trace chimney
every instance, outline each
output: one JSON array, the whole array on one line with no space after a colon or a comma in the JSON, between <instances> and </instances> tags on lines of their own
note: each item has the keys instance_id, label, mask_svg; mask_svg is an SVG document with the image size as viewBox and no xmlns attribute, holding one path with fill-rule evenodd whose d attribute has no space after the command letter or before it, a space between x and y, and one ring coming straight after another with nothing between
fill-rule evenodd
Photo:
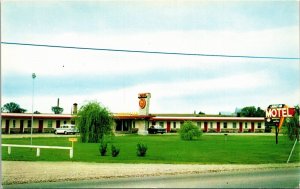
<instances>
[{"instance_id":1,"label":"chimney","mask_svg":"<svg viewBox=\"0 0 300 189\"><path fill-rule=\"evenodd\" d=\"M58 97L57 103L57 107L59 107L59 99Z\"/></svg>"},{"instance_id":2,"label":"chimney","mask_svg":"<svg viewBox=\"0 0 300 189\"><path fill-rule=\"evenodd\" d=\"M77 103L74 103L73 106L73 114L77 114Z\"/></svg>"}]
</instances>

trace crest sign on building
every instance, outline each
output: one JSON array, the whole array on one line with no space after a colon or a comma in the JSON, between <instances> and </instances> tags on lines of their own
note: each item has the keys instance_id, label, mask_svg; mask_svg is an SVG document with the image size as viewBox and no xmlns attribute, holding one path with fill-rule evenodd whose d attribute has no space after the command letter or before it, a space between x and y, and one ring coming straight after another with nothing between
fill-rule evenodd
<instances>
[{"instance_id":1,"label":"crest sign on building","mask_svg":"<svg viewBox=\"0 0 300 189\"><path fill-rule=\"evenodd\" d=\"M139 102L139 115L149 115L149 109L151 94L149 93L140 93L138 94Z\"/></svg>"}]
</instances>

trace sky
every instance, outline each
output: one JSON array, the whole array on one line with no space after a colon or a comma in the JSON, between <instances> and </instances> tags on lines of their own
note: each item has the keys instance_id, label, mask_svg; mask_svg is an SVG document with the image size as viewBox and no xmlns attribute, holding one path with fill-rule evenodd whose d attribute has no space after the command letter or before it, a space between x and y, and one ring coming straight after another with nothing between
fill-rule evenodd
<instances>
[{"instance_id":1,"label":"sky","mask_svg":"<svg viewBox=\"0 0 300 189\"><path fill-rule=\"evenodd\" d=\"M271 104L285 104L292 106L299 104L300 94L300 60L215 57L133 53L39 47L1 44L1 103L15 102L32 113L32 102L35 110L44 113L52 113L51 107L56 106L58 97L65 114L71 113L73 103L78 103L79 107L90 101L97 101L114 113L138 112L138 93L151 92L150 113L186 113L203 112L207 114L217 114L221 112L234 112L236 108L251 106L266 108ZM300 57L299 38L299 1L186 1L180 0L116 1L85 1L81 0L57 1L53 0L41 1L26 1L1 0L1 42L8 42L97 48L208 54L240 55L253 56ZM36 79L32 79L31 74L36 73Z\"/></svg>"}]
</instances>

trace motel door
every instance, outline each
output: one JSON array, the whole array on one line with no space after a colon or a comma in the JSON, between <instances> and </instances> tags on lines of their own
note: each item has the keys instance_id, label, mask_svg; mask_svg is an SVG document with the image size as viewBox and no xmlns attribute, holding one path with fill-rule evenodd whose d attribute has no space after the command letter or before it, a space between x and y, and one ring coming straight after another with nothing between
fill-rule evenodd
<instances>
[{"instance_id":1,"label":"motel door","mask_svg":"<svg viewBox=\"0 0 300 189\"><path fill-rule=\"evenodd\" d=\"M254 132L254 122L251 122L251 132Z\"/></svg>"},{"instance_id":2,"label":"motel door","mask_svg":"<svg viewBox=\"0 0 300 189\"><path fill-rule=\"evenodd\" d=\"M39 120L39 122L38 133L42 133L43 131L43 120Z\"/></svg>"},{"instance_id":3,"label":"motel door","mask_svg":"<svg viewBox=\"0 0 300 189\"><path fill-rule=\"evenodd\" d=\"M206 122L204 122L204 132L207 132L208 130L208 123Z\"/></svg>"},{"instance_id":4,"label":"motel door","mask_svg":"<svg viewBox=\"0 0 300 189\"><path fill-rule=\"evenodd\" d=\"M217 122L217 132L220 132L220 122Z\"/></svg>"},{"instance_id":5,"label":"motel door","mask_svg":"<svg viewBox=\"0 0 300 189\"><path fill-rule=\"evenodd\" d=\"M241 121L239 124L239 132L243 132L243 123Z\"/></svg>"},{"instance_id":6,"label":"motel door","mask_svg":"<svg viewBox=\"0 0 300 189\"><path fill-rule=\"evenodd\" d=\"M20 133L23 133L24 127L24 120L20 120Z\"/></svg>"},{"instance_id":7,"label":"motel door","mask_svg":"<svg viewBox=\"0 0 300 189\"><path fill-rule=\"evenodd\" d=\"M56 123L56 128L60 128L60 120L57 120Z\"/></svg>"},{"instance_id":8,"label":"motel door","mask_svg":"<svg viewBox=\"0 0 300 189\"><path fill-rule=\"evenodd\" d=\"M9 120L6 120L5 131L6 134L10 133L9 132Z\"/></svg>"},{"instance_id":9,"label":"motel door","mask_svg":"<svg viewBox=\"0 0 300 189\"><path fill-rule=\"evenodd\" d=\"M170 132L170 122L167 122L167 127L166 131L169 132Z\"/></svg>"}]
</instances>

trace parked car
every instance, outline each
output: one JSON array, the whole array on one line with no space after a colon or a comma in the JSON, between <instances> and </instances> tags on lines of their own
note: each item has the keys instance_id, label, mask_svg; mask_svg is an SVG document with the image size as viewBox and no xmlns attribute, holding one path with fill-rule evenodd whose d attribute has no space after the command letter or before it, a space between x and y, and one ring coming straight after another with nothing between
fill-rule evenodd
<instances>
[{"instance_id":1,"label":"parked car","mask_svg":"<svg viewBox=\"0 0 300 189\"><path fill-rule=\"evenodd\" d=\"M162 133L160 134L166 133L166 129L158 125L153 125L155 126L150 126L152 127L148 128L148 133L151 134Z\"/></svg>"},{"instance_id":2,"label":"parked car","mask_svg":"<svg viewBox=\"0 0 300 189\"><path fill-rule=\"evenodd\" d=\"M70 134L74 134L79 133L78 129L74 126L76 125L69 124L65 124L63 125L59 128L56 128L54 131L55 134L66 134L64 135Z\"/></svg>"}]
</instances>

